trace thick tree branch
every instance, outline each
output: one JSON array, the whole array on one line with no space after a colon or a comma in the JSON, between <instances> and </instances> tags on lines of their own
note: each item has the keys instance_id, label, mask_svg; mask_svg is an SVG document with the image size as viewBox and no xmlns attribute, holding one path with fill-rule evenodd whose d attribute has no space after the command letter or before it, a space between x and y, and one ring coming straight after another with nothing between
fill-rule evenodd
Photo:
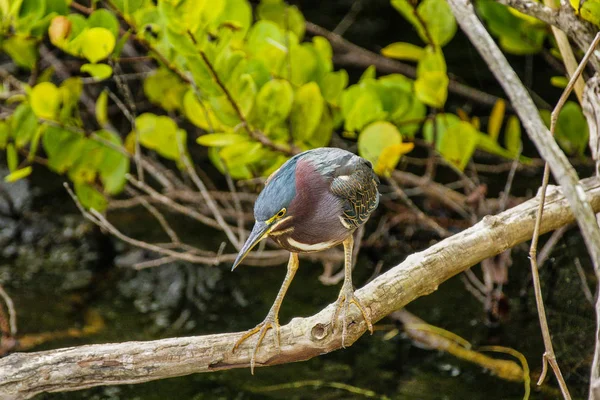
<instances>
[{"instance_id":1,"label":"thick tree branch","mask_svg":"<svg viewBox=\"0 0 600 400\"><path fill-rule=\"evenodd\" d=\"M102 385L138 383L195 373L248 367L251 342L246 343L235 353L231 353L232 344L239 338L240 332L214 335L112 344L89 345L34 353L17 353L0 360L0 399L26 399L43 392L71 391ZM422 252L410 255L405 261L375 279L356 293L369 310L373 320L377 321L418 297L435 291L441 283L481 261L532 238L539 199L535 198L496 216L488 216L471 228L442 241ZM342 348L340 332L331 333L330 324L333 308L331 304L317 314L306 318L295 318L281 329L281 349L273 347L269 337L259 349L257 360L259 367L305 360ZM572 222L574 217L567 200L558 188L551 186L548 191L540 232L553 230ZM366 325L356 308L351 308L349 319L358 322L349 324L346 343L354 343L366 330ZM595 211L600 210L600 180L594 178L582 181L581 186L590 200Z\"/></svg>"}]
</instances>

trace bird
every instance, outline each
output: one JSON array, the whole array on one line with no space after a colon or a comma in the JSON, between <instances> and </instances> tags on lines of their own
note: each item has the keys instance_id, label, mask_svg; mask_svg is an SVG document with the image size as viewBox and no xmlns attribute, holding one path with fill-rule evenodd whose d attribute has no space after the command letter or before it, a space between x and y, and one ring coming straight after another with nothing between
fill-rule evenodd
<instances>
[{"instance_id":1,"label":"bird","mask_svg":"<svg viewBox=\"0 0 600 400\"><path fill-rule=\"evenodd\" d=\"M342 346L345 347L346 317L349 307L352 303L359 309L372 335L373 329L371 319L365 308L355 295L352 283L352 259L355 231L366 222L379 203L378 178L373 170L371 162L348 151L338 148L322 147L296 154L269 176L254 205L254 226L232 265L232 271L236 269L251 250L263 239L268 237L290 252L286 276L274 302L264 321L243 334L233 347L234 353L245 340L258 333L258 338L252 351L250 366L253 375L257 350L269 330L274 329L275 345L280 346L278 314L285 295L299 266L298 254L321 251L343 244L345 279L338 297L331 324L333 331L341 309L343 318L342 333Z\"/></svg>"}]
</instances>

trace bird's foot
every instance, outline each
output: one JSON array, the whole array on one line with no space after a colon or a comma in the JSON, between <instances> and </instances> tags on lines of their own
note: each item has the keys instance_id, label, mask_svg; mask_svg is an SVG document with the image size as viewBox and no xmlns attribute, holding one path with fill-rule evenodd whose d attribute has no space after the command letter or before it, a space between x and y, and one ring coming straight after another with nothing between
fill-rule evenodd
<instances>
[{"instance_id":1,"label":"bird's foot","mask_svg":"<svg viewBox=\"0 0 600 400\"><path fill-rule=\"evenodd\" d=\"M335 326L341 310L342 312L342 347L345 347L345 340L347 332L347 315L350 304L355 304L358 309L360 310L367 325L369 332L373 335L373 325L370 317L366 309L355 295L352 285L344 283L336 303L336 308L332 320L332 331L335 331Z\"/></svg>"},{"instance_id":2,"label":"bird's foot","mask_svg":"<svg viewBox=\"0 0 600 400\"><path fill-rule=\"evenodd\" d=\"M250 337L258 333L258 338L252 352L250 362L251 374L254 375L255 360L258 349L269 329L274 329L274 341L277 348L280 348L280 327L277 316L271 313L269 313L263 322L262 322L252 329L243 334L241 338L237 340L231 352L235 352L240 345Z\"/></svg>"}]
</instances>

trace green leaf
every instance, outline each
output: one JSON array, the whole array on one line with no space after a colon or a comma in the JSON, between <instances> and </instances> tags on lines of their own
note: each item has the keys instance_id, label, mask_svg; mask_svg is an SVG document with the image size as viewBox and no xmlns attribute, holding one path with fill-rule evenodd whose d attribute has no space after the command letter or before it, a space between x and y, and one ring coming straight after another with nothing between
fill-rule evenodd
<instances>
[{"instance_id":1,"label":"green leaf","mask_svg":"<svg viewBox=\"0 0 600 400\"><path fill-rule=\"evenodd\" d=\"M488 126L488 134L493 140L497 140L504 119L505 111L505 103L503 99L498 99L494 105L489 119Z\"/></svg>"},{"instance_id":2,"label":"green leaf","mask_svg":"<svg viewBox=\"0 0 600 400\"><path fill-rule=\"evenodd\" d=\"M402 139L401 135L395 126L389 122L381 121L379 122L375 122L367 126L360 134L358 140L358 151L359 155L369 161L374 165L376 164L383 149L388 146L402 143Z\"/></svg>"},{"instance_id":3,"label":"green leaf","mask_svg":"<svg viewBox=\"0 0 600 400\"><path fill-rule=\"evenodd\" d=\"M181 79L166 68L159 68L155 73L147 77L144 81L143 86L145 94L152 103L160 106L167 111L173 111L182 108L183 104L183 98L187 90L187 85L182 83Z\"/></svg>"},{"instance_id":4,"label":"green leaf","mask_svg":"<svg viewBox=\"0 0 600 400\"><path fill-rule=\"evenodd\" d=\"M59 173L64 173L75 164L81 155L85 139L84 137L74 132L69 131L65 129L54 126L48 126L42 137L42 143L48 158L48 164L49 168Z\"/></svg>"},{"instance_id":5,"label":"green leaf","mask_svg":"<svg viewBox=\"0 0 600 400\"><path fill-rule=\"evenodd\" d=\"M344 70L338 70L340 71L331 72L327 73L322 79L320 83L321 91L323 96L325 100L337 106L341 95L343 91L346 87L348 83L348 73Z\"/></svg>"},{"instance_id":6,"label":"green leaf","mask_svg":"<svg viewBox=\"0 0 600 400\"><path fill-rule=\"evenodd\" d=\"M313 46L318 55L319 55L320 61L323 67L323 72L327 73L333 71L333 64L332 60L333 54L333 50L331 45L329 41L323 37L319 36L315 36L313 39Z\"/></svg>"},{"instance_id":7,"label":"green leaf","mask_svg":"<svg viewBox=\"0 0 600 400\"><path fill-rule=\"evenodd\" d=\"M516 156L521 152L522 143L521 142L521 128L519 118L513 115L508 118L505 130L504 140L505 146L508 151Z\"/></svg>"},{"instance_id":8,"label":"green leaf","mask_svg":"<svg viewBox=\"0 0 600 400\"><path fill-rule=\"evenodd\" d=\"M108 194L114 195L120 193L124 188L126 181L126 175L129 171L130 163L129 158L124 154L106 145L102 144L104 147L102 150L104 155L101 161L98 165L98 169L99 175L104 187L104 191ZM115 133L103 130L94 133L99 137L113 144L117 147L122 148L122 139Z\"/></svg>"},{"instance_id":9,"label":"green leaf","mask_svg":"<svg viewBox=\"0 0 600 400\"><path fill-rule=\"evenodd\" d=\"M200 55L197 54L186 57L187 63L186 63L192 75L194 82L198 88L202 88L203 93L207 96L214 96L222 94L222 92L215 79L205 62Z\"/></svg>"},{"instance_id":10,"label":"green leaf","mask_svg":"<svg viewBox=\"0 0 600 400\"><path fill-rule=\"evenodd\" d=\"M119 29L119 23L117 19L114 14L105 9L97 9L88 17L87 22L88 27L91 28L98 27L105 28L112 33L115 38L118 37Z\"/></svg>"},{"instance_id":11,"label":"green leaf","mask_svg":"<svg viewBox=\"0 0 600 400\"><path fill-rule=\"evenodd\" d=\"M432 107L439 108L443 107L447 99L449 79L446 73L446 63L443 55L440 50L429 47L426 50L426 55L422 58L417 67L417 79L414 85L416 95L419 100Z\"/></svg>"},{"instance_id":12,"label":"green leaf","mask_svg":"<svg viewBox=\"0 0 600 400\"><path fill-rule=\"evenodd\" d=\"M264 20L256 22L250 29L246 41L246 49L252 57L263 62L271 72L279 72L281 66L288 52L287 41L290 46L298 41L296 37L291 37L286 41L285 35L275 23Z\"/></svg>"},{"instance_id":13,"label":"green leaf","mask_svg":"<svg viewBox=\"0 0 600 400\"><path fill-rule=\"evenodd\" d=\"M289 59L282 63L280 71L280 75L289 77L291 71L291 83L295 85L300 85L316 79L319 66L319 57L313 47L308 43L302 43L304 44L290 46L290 54ZM293 66L290 71L287 66L289 65Z\"/></svg>"},{"instance_id":14,"label":"green leaf","mask_svg":"<svg viewBox=\"0 0 600 400\"><path fill-rule=\"evenodd\" d=\"M95 114L98 124L102 127L106 125L108 121L108 115L107 111L108 103L108 92L105 90L100 93L96 102L95 109Z\"/></svg>"},{"instance_id":15,"label":"green leaf","mask_svg":"<svg viewBox=\"0 0 600 400\"><path fill-rule=\"evenodd\" d=\"M402 135L408 137L412 137L420 128L422 121L425 117L427 112L426 107L416 96L413 89L414 82L402 75L396 74L391 74L378 79L376 88L384 107L384 110L390 114L388 119L397 126Z\"/></svg>"},{"instance_id":16,"label":"green leaf","mask_svg":"<svg viewBox=\"0 0 600 400\"><path fill-rule=\"evenodd\" d=\"M181 54L186 55L195 55L199 52L194 43L189 36L186 31L177 31L170 26L166 28L166 36L169 43L175 51Z\"/></svg>"},{"instance_id":17,"label":"green leaf","mask_svg":"<svg viewBox=\"0 0 600 400\"><path fill-rule=\"evenodd\" d=\"M334 123L333 118L330 111L328 107L324 107L321 119L317 126L317 127L312 136L305 141L312 148L323 147L328 145L331 139L334 128Z\"/></svg>"},{"instance_id":18,"label":"green leaf","mask_svg":"<svg viewBox=\"0 0 600 400\"><path fill-rule=\"evenodd\" d=\"M20 104L15 110L11 118L11 131L17 148L22 148L28 145L35 134L38 126L38 122L36 117L31 108L28 104Z\"/></svg>"},{"instance_id":19,"label":"green leaf","mask_svg":"<svg viewBox=\"0 0 600 400\"><path fill-rule=\"evenodd\" d=\"M7 164L9 168L10 171L13 172L17 170L19 161L18 160L18 156L17 151L15 147L11 142L7 146L6 150L7 156Z\"/></svg>"},{"instance_id":20,"label":"green leaf","mask_svg":"<svg viewBox=\"0 0 600 400\"><path fill-rule=\"evenodd\" d=\"M290 116L292 129L292 134L295 139L302 141L306 140L312 136L321 120L324 107L324 101L318 85L314 82L310 82L300 87L296 92Z\"/></svg>"},{"instance_id":21,"label":"green leaf","mask_svg":"<svg viewBox=\"0 0 600 400\"><path fill-rule=\"evenodd\" d=\"M36 116L40 118L52 120L56 119L61 103L61 95L59 89L53 84L49 82L43 82L33 87L30 97L30 101L31 107Z\"/></svg>"},{"instance_id":22,"label":"green leaf","mask_svg":"<svg viewBox=\"0 0 600 400\"><path fill-rule=\"evenodd\" d=\"M84 208L89 209L93 209L99 212L103 212L107 208L108 202L106 198L97 190L92 186L88 184L84 183L75 183L74 185L75 193L79 201Z\"/></svg>"},{"instance_id":23,"label":"green leaf","mask_svg":"<svg viewBox=\"0 0 600 400\"><path fill-rule=\"evenodd\" d=\"M234 179L249 179L253 177L253 175L248 166L243 165L241 166L233 167L225 165L220 155L219 154L220 148L216 147L212 147L208 149L208 154L211 161L219 171L223 174L227 173Z\"/></svg>"},{"instance_id":24,"label":"green leaf","mask_svg":"<svg viewBox=\"0 0 600 400\"><path fill-rule=\"evenodd\" d=\"M178 128L176 123L171 118L164 116L158 116L148 113L144 113L136 118L136 127L139 134L139 142L145 147L153 150L165 158L178 161L181 156L179 149L179 143L183 144L185 151L186 137L186 132Z\"/></svg>"},{"instance_id":25,"label":"green leaf","mask_svg":"<svg viewBox=\"0 0 600 400\"><path fill-rule=\"evenodd\" d=\"M425 0L420 3L416 9L416 16L413 4L407 0L392 0L391 3L415 28L420 37L424 42L442 47L450 41L456 33L457 27L456 22L449 6L444 0Z\"/></svg>"},{"instance_id":26,"label":"green leaf","mask_svg":"<svg viewBox=\"0 0 600 400\"><path fill-rule=\"evenodd\" d=\"M250 74L243 74L233 85L231 92L233 98L243 115L246 117L248 116L254 105L255 100L257 93L257 89L255 84Z\"/></svg>"},{"instance_id":27,"label":"green leaf","mask_svg":"<svg viewBox=\"0 0 600 400\"><path fill-rule=\"evenodd\" d=\"M587 122L579 105L572 101L567 101L560 112L558 117L554 134L557 141L566 153L570 155L583 155L588 142L589 132ZM541 114L549 127L550 116L548 111L542 109Z\"/></svg>"},{"instance_id":28,"label":"green leaf","mask_svg":"<svg viewBox=\"0 0 600 400\"><path fill-rule=\"evenodd\" d=\"M19 67L25 68L30 70L33 69L37 62L39 56L37 49L37 41L32 38L15 35L1 41L2 48L12 59Z\"/></svg>"},{"instance_id":29,"label":"green leaf","mask_svg":"<svg viewBox=\"0 0 600 400\"><path fill-rule=\"evenodd\" d=\"M435 149L449 162L455 166L462 171L467 164L480 140L480 136L484 137L489 141L494 144L496 143L486 135L479 133L470 123L460 120L455 114L438 114L435 119L426 121L423 128L423 134L426 140L431 143L435 140Z\"/></svg>"},{"instance_id":30,"label":"green leaf","mask_svg":"<svg viewBox=\"0 0 600 400\"><path fill-rule=\"evenodd\" d=\"M423 48L410 43L398 42L397 43L393 43L387 46L381 50L381 54L386 57L403 60L412 61L418 61L425 56L425 52Z\"/></svg>"},{"instance_id":31,"label":"green leaf","mask_svg":"<svg viewBox=\"0 0 600 400\"><path fill-rule=\"evenodd\" d=\"M554 76L550 78L550 82L552 86L562 89L566 88L568 84L569 80L569 79L564 76Z\"/></svg>"},{"instance_id":32,"label":"green leaf","mask_svg":"<svg viewBox=\"0 0 600 400\"><path fill-rule=\"evenodd\" d=\"M16 170L8 175L4 178L5 182L10 183L14 182L27 177L32 173L32 169L31 165L26 167L18 170Z\"/></svg>"},{"instance_id":33,"label":"green leaf","mask_svg":"<svg viewBox=\"0 0 600 400\"><path fill-rule=\"evenodd\" d=\"M278 124L286 119L291 111L294 98L294 94L291 85L287 80L279 79L274 79L269 81L261 88L256 97L255 113L260 120L262 125L267 129Z\"/></svg>"},{"instance_id":34,"label":"green leaf","mask_svg":"<svg viewBox=\"0 0 600 400\"><path fill-rule=\"evenodd\" d=\"M132 14L143 6L145 0L113 0L112 2L118 10L122 12L124 15L128 15Z\"/></svg>"},{"instance_id":35,"label":"green leaf","mask_svg":"<svg viewBox=\"0 0 600 400\"><path fill-rule=\"evenodd\" d=\"M223 148L218 153L230 169L237 168L251 164L261 160L263 155L261 143L247 141L249 142L242 142L230 145Z\"/></svg>"},{"instance_id":36,"label":"green leaf","mask_svg":"<svg viewBox=\"0 0 600 400\"><path fill-rule=\"evenodd\" d=\"M0 150L4 150L6 147L8 143L10 135L10 128L8 122L4 121L0 121Z\"/></svg>"},{"instance_id":37,"label":"green leaf","mask_svg":"<svg viewBox=\"0 0 600 400\"><path fill-rule=\"evenodd\" d=\"M396 166L399 161L402 154L412 150L413 144L402 144L402 138L400 133L394 125L388 122L381 121L375 122L367 126L360 134L358 140L358 151L361 156L371 162L375 167L376 172L381 175L387 176Z\"/></svg>"},{"instance_id":38,"label":"green leaf","mask_svg":"<svg viewBox=\"0 0 600 400\"><path fill-rule=\"evenodd\" d=\"M183 101L183 110L186 117L195 125L207 131L221 130L222 126L211 107L209 103L205 101L201 104L198 100L193 89L191 89L185 93Z\"/></svg>"},{"instance_id":39,"label":"green leaf","mask_svg":"<svg viewBox=\"0 0 600 400\"><path fill-rule=\"evenodd\" d=\"M233 145L239 143L248 141L248 137L239 134L231 133L213 133L211 134L206 134L201 136L196 140L198 144L209 147L223 147Z\"/></svg>"},{"instance_id":40,"label":"green leaf","mask_svg":"<svg viewBox=\"0 0 600 400\"><path fill-rule=\"evenodd\" d=\"M287 6L284 2L274 1L262 1L257 8L257 15L260 20L268 20L274 22L283 30L289 30L293 32L299 40L302 40L305 30L305 18L296 6Z\"/></svg>"},{"instance_id":41,"label":"green leaf","mask_svg":"<svg viewBox=\"0 0 600 400\"><path fill-rule=\"evenodd\" d=\"M476 3L478 10L483 20L487 23L487 27L490 32L499 39L499 43L502 49L510 53L521 55L532 54L539 52L542 48L547 29L543 24L518 17L511 12L509 8L492 0L478 0Z\"/></svg>"},{"instance_id":42,"label":"green leaf","mask_svg":"<svg viewBox=\"0 0 600 400\"><path fill-rule=\"evenodd\" d=\"M449 5L445 0L423 0L417 8L417 12L420 16L426 28L429 35L422 39L428 42L427 38L431 38L434 44L442 47L448 43L454 36L457 30L457 25Z\"/></svg>"},{"instance_id":43,"label":"green leaf","mask_svg":"<svg viewBox=\"0 0 600 400\"><path fill-rule=\"evenodd\" d=\"M95 27L87 30L82 34L83 37L80 45L81 47L81 54L91 62L94 63L106 58L111 54L115 46L116 42L115 36L108 29L100 27Z\"/></svg>"},{"instance_id":44,"label":"green leaf","mask_svg":"<svg viewBox=\"0 0 600 400\"><path fill-rule=\"evenodd\" d=\"M98 81L101 81L107 79L111 76L113 72L112 67L106 64L91 64L87 63L82 65L79 72L87 73Z\"/></svg>"},{"instance_id":45,"label":"green leaf","mask_svg":"<svg viewBox=\"0 0 600 400\"><path fill-rule=\"evenodd\" d=\"M369 123L378 120L385 119L387 115L383 108L383 105L375 89L365 86L353 85L343 92L341 99L341 105L342 113L345 119L344 126L347 131L356 131L360 130Z\"/></svg>"}]
</instances>

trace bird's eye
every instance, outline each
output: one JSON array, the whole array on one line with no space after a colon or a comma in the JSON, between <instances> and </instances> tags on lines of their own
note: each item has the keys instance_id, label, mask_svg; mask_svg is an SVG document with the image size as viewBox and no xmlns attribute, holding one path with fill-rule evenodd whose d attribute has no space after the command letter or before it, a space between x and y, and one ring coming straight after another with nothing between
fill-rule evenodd
<instances>
[{"instance_id":1,"label":"bird's eye","mask_svg":"<svg viewBox=\"0 0 600 400\"><path fill-rule=\"evenodd\" d=\"M279 218L283 217L285 215L286 211L286 209L284 208L282 209L275 215Z\"/></svg>"}]
</instances>

